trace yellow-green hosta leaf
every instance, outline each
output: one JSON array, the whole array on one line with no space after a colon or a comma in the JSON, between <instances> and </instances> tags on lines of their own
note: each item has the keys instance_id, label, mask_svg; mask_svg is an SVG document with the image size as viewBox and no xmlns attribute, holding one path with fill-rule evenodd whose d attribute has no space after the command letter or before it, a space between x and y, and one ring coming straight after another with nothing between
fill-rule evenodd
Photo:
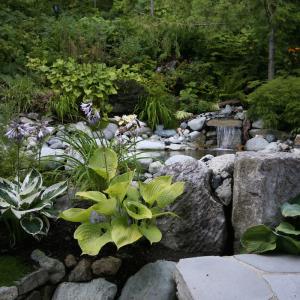
<instances>
[{"instance_id":1,"label":"yellow-green hosta leaf","mask_svg":"<svg viewBox=\"0 0 300 300\"><path fill-rule=\"evenodd\" d=\"M135 224L128 225L128 222L126 217L119 217L115 219L114 219L111 224L111 236L113 241L116 245L118 249L126 245L134 243L142 237L142 235L139 230L137 225Z\"/></svg>"},{"instance_id":2,"label":"yellow-green hosta leaf","mask_svg":"<svg viewBox=\"0 0 300 300\"><path fill-rule=\"evenodd\" d=\"M110 230L110 225L106 223L93 224L87 223L86 224L82 224L78 227L74 233L74 238L78 240L79 245L82 251L82 254L86 254L94 256L98 254L103 246L108 243L112 242Z\"/></svg>"},{"instance_id":3,"label":"yellow-green hosta leaf","mask_svg":"<svg viewBox=\"0 0 300 300\"><path fill-rule=\"evenodd\" d=\"M59 217L65 220L73 222L81 222L81 223L89 221L90 215L92 210L91 207L87 209L77 208L71 208L61 212L59 215Z\"/></svg>"},{"instance_id":4,"label":"yellow-green hosta leaf","mask_svg":"<svg viewBox=\"0 0 300 300\"><path fill-rule=\"evenodd\" d=\"M143 198L148 204L153 205L154 203L163 192L164 189L171 185L172 177L170 176L161 176L154 179L150 182L149 183L145 183L139 182L140 191Z\"/></svg>"},{"instance_id":5,"label":"yellow-green hosta leaf","mask_svg":"<svg viewBox=\"0 0 300 300\"><path fill-rule=\"evenodd\" d=\"M178 197L184 192L184 182L177 182L173 184L164 189L162 193L160 194L156 200L158 205L160 208L164 208L170 204Z\"/></svg>"},{"instance_id":6,"label":"yellow-green hosta leaf","mask_svg":"<svg viewBox=\"0 0 300 300\"><path fill-rule=\"evenodd\" d=\"M158 242L161 240L162 236L162 234L158 227L154 224L147 224L146 222L142 222L142 223L139 227L140 230L143 235L144 236L149 240L151 244L154 243Z\"/></svg>"},{"instance_id":7,"label":"yellow-green hosta leaf","mask_svg":"<svg viewBox=\"0 0 300 300\"><path fill-rule=\"evenodd\" d=\"M147 219L151 219L152 217L152 213L150 209L141 203L136 201L126 200L124 202L124 206L128 214L129 215L133 218L137 220Z\"/></svg>"},{"instance_id":8,"label":"yellow-green hosta leaf","mask_svg":"<svg viewBox=\"0 0 300 300\"><path fill-rule=\"evenodd\" d=\"M77 192L76 195L77 196L90 200L92 200L96 202L99 202L107 200L106 196L102 193L98 191L89 191L85 192Z\"/></svg>"},{"instance_id":9,"label":"yellow-green hosta leaf","mask_svg":"<svg viewBox=\"0 0 300 300\"><path fill-rule=\"evenodd\" d=\"M108 216L115 214L116 210L117 200L114 198L110 198L99 202L90 208L100 214L102 214Z\"/></svg>"},{"instance_id":10,"label":"yellow-green hosta leaf","mask_svg":"<svg viewBox=\"0 0 300 300\"><path fill-rule=\"evenodd\" d=\"M116 174L116 172L118 164L118 160L117 155L112 149L106 148L97 148L90 159L89 164L88 166L103 178L107 180L111 180Z\"/></svg>"},{"instance_id":11,"label":"yellow-green hosta leaf","mask_svg":"<svg viewBox=\"0 0 300 300\"><path fill-rule=\"evenodd\" d=\"M123 200L132 181L134 174L134 173L135 172L131 171L115 177L111 181L109 186L105 191L110 197L118 199L119 201L123 201Z\"/></svg>"},{"instance_id":12,"label":"yellow-green hosta leaf","mask_svg":"<svg viewBox=\"0 0 300 300\"><path fill-rule=\"evenodd\" d=\"M128 190L127 191L127 199L129 199L131 201L136 201L138 202L140 198L140 194L137 188L132 186L129 186Z\"/></svg>"}]
</instances>

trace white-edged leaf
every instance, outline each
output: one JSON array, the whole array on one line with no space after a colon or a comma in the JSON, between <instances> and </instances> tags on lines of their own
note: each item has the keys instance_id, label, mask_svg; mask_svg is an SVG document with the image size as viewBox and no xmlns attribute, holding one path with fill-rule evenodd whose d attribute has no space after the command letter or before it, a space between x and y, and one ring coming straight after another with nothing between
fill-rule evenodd
<instances>
[{"instance_id":1,"label":"white-edged leaf","mask_svg":"<svg viewBox=\"0 0 300 300\"><path fill-rule=\"evenodd\" d=\"M46 190L42 193L41 198L42 201L49 201L57 197L66 191L68 186L66 181L62 181L64 182L59 182L45 189Z\"/></svg>"},{"instance_id":2,"label":"white-edged leaf","mask_svg":"<svg viewBox=\"0 0 300 300\"><path fill-rule=\"evenodd\" d=\"M40 203L34 207L30 209L24 210L20 210L13 208L11 208L12 213L19 219L20 219L27 214L40 211L45 208L49 208L53 206L52 205L51 203L43 202L45 203Z\"/></svg>"},{"instance_id":3,"label":"white-edged leaf","mask_svg":"<svg viewBox=\"0 0 300 300\"><path fill-rule=\"evenodd\" d=\"M37 217L25 217L20 220L20 224L24 231L31 235L36 235L41 233L44 225L43 222L43 220Z\"/></svg>"},{"instance_id":4,"label":"white-edged leaf","mask_svg":"<svg viewBox=\"0 0 300 300\"><path fill-rule=\"evenodd\" d=\"M21 183L20 194L21 197L32 193L42 188L42 184L43 182L41 174L38 171L34 169L32 169L26 176L22 184Z\"/></svg>"},{"instance_id":5,"label":"white-edged leaf","mask_svg":"<svg viewBox=\"0 0 300 300\"><path fill-rule=\"evenodd\" d=\"M20 203L20 199L18 195L12 191L2 189L1 187L0 189L0 204L4 205L5 202L9 204L9 205L14 207L18 207Z\"/></svg>"}]
</instances>

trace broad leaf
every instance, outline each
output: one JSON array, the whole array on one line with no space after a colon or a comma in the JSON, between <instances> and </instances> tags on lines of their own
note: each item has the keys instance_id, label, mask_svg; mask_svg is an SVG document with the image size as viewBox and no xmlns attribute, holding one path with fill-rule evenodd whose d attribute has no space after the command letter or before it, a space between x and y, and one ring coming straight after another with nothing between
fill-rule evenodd
<instances>
[{"instance_id":1,"label":"broad leaf","mask_svg":"<svg viewBox=\"0 0 300 300\"><path fill-rule=\"evenodd\" d=\"M37 217L25 217L20 220L20 224L23 229L29 234L34 235L40 234L42 230L44 225L42 219L41 219Z\"/></svg>"},{"instance_id":2,"label":"broad leaf","mask_svg":"<svg viewBox=\"0 0 300 300\"><path fill-rule=\"evenodd\" d=\"M154 203L163 192L165 188L166 188L171 185L172 177L170 176L161 176L154 179L150 182L148 183L144 183L140 182L139 185L141 194L143 198L148 204L153 205Z\"/></svg>"},{"instance_id":3,"label":"broad leaf","mask_svg":"<svg viewBox=\"0 0 300 300\"><path fill-rule=\"evenodd\" d=\"M55 184L49 187L42 193L41 198L42 201L49 201L57 197L63 193L67 190L67 183L68 182L64 181Z\"/></svg>"},{"instance_id":4,"label":"broad leaf","mask_svg":"<svg viewBox=\"0 0 300 300\"><path fill-rule=\"evenodd\" d=\"M137 220L147 219L151 219L152 217L152 213L150 209L141 203L136 201L125 200L124 202L124 206L128 214L128 215Z\"/></svg>"},{"instance_id":5,"label":"broad leaf","mask_svg":"<svg viewBox=\"0 0 300 300\"><path fill-rule=\"evenodd\" d=\"M277 226L275 230L278 232L281 232L286 234L295 235L300 235L300 230L296 230L294 226L291 224L287 222L282 222L278 225L280 226Z\"/></svg>"},{"instance_id":6,"label":"broad leaf","mask_svg":"<svg viewBox=\"0 0 300 300\"><path fill-rule=\"evenodd\" d=\"M117 154L112 150L108 148L97 148L90 159L89 164L88 166L93 170L99 175L105 179L107 180L111 180L116 174L116 173L118 162Z\"/></svg>"},{"instance_id":7,"label":"broad leaf","mask_svg":"<svg viewBox=\"0 0 300 300\"><path fill-rule=\"evenodd\" d=\"M27 174L21 186L20 191L20 195L21 197L32 193L37 191L41 189L42 187L43 182L41 174L36 170L34 169Z\"/></svg>"},{"instance_id":8,"label":"broad leaf","mask_svg":"<svg viewBox=\"0 0 300 300\"><path fill-rule=\"evenodd\" d=\"M92 224L88 223L86 224L82 224L78 227L74 233L74 238L78 240L78 242L83 254L93 255L97 255L103 246L108 243L112 241L110 232L110 228L109 224L105 223L97 224Z\"/></svg>"},{"instance_id":9,"label":"broad leaf","mask_svg":"<svg viewBox=\"0 0 300 300\"><path fill-rule=\"evenodd\" d=\"M178 197L184 192L184 182L177 182L173 184L164 189L163 191L156 200L158 205L160 208L164 208L173 202Z\"/></svg>"},{"instance_id":10,"label":"broad leaf","mask_svg":"<svg viewBox=\"0 0 300 300\"><path fill-rule=\"evenodd\" d=\"M86 199L95 201L96 202L100 202L105 201L107 200L106 196L102 193L98 191L89 191L85 192L77 192L76 195Z\"/></svg>"},{"instance_id":11,"label":"broad leaf","mask_svg":"<svg viewBox=\"0 0 300 300\"><path fill-rule=\"evenodd\" d=\"M132 186L129 186L128 190L127 191L127 199L131 200L132 201L139 201L140 197L140 194L137 188Z\"/></svg>"},{"instance_id":12,"label":"broad leaf","mask_svg":"<svg viewBox=\"0 0 300 300\"><path fill-rule=\"evenodd\" d=\"M109 186L105 191L110 197L118 199L119 201L123 201L124 198L132 181L134 174L134 173L135 172L131 171L115 177L112 180Z\"/></svg>"},{"instance_id":13,"label":"broad leaf","mask_svg":"<svg viewBox=\"0 0 300 300\"><path fill-rule=\"evenodd\" d=\"M126 217L118 217L112 221L111 234L111 236L113 241L116 245L118 249L126 245L131 244L135 242L142 237L142 235L139 230L137 225L135 224L128 225L128 222Z\"/></svg>"},{"instance_id":14,"label":"broad leaf","mask_svg":"<svg viewBox=\"0 0 300 300\"><path fill-rule=\"evenodd\" d=\"M277 247L276 246L277 236L276 235L271 229L264 225L257 225L259 226L254 226L247 229L243 235L241 239L241 243L247 252L252 253L262 253L273 250Z\"/></svg>"},{"instance_id":15,"label":"broad leaf","mask_svg":"<svg viewBox=\"0 0 300 300\"><path fill-rule=\"evenodd\" d=\"M116 213L116 209L117 201L115 198L112 198L108 199L101 201L90 208L100 214L106 215L107 216L111 216L115 214Z\"/></svg>"},{"instance_id":16,"label":"broad leaf","mask_svg":"<svg viewBox=\"0 0 300 300\"><path fill-rule=\"evenodd\" d=\"M71 208L64 211L59 214L59 217L65 220L73 222L81 222L81 223L89 221L90 216L92 209L90 208L86 209L78 208Z\"/></svg>"},{"instance_id":17,"label":"broad leaf","mask_svg":"<svg viewBox=\"0 0 300 300\"><path fill-rule=\"evenodd\" d=\"M32 213L36 213L41 211L46 208L50 208L52 207L52 203L46 202L41 202L39 203L33 207L29 209L26 209L22 210L16 209L12 207L11 210L14 215L19 219L20 219L26 215Z\"/></svg>"},{"instance_id":18,"label":"broad leaf","mask_svg":"<svg viewBox=\"0 0 300 300\"><path fill-rule=\"evenodd\" d=\"M290 254L299 255L300 253L300 241L298 241L291 237L280 235L279 234L278 241L278 248L282 250L284 252L286 252Z\"/></svg>"},{"instance_id":19,"label":"broad leaf","mask_svg":"<svg viewBox=\"0 0 300 300\"><path fill-rule=\"evenodd\" d=\"M140 231L150 242L152 244L160 241L162 237L162 234L158 227L154 224L147 224L146 222L142 222L140 226L139 227Z\"/></svg>"},{"instance_id":20,"label":"broad leaf","mask_svg":"<svg viewBox=\"0 0 300 300\"><path fill-rule=\"evenodd\" d=\"M0 206L3 207L9 207L4 203L8 203L10 207L11 206L18 207L21 201L18 195L12 191L2 189L1 187L0 189Z\"/></svg>"},{"instance_id":21,"label":"broad leaf","mask_svg":"<svg viewBox=\"0 0 300 300\"><path fill-rule=\"evenodd\" d=\"M296 204L284 203L281 208L282 215L285 217L295 217L300 216L300 204Z\"/></svg>"}]
</instances>

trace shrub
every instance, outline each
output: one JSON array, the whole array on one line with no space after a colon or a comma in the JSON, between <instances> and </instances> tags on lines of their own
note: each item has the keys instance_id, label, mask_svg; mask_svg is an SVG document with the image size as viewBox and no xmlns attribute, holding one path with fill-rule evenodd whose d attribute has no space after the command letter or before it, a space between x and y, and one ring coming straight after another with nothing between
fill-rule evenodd
<instances>
[{"instance_id":1,"label":"shrub","mask_svg":"<svg viewBox=\"0 0 300 300\"><path fill-rule=\"evenodd\" d=\"M263 120L266 127L275 127L279 129L291 129L300 127L300 78L294 77L281 78L281 77L268 82L261 86L254 92L248 96L248 101L250 105L249 116L254 119L259 118Z\"/></svg>"}]
</instances>

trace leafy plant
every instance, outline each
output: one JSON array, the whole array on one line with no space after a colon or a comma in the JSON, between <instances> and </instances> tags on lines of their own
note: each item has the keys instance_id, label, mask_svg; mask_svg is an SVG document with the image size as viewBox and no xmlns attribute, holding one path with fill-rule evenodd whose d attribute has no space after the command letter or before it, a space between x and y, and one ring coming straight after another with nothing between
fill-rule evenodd
<instances>
[{"instance_id":1,"label":"leafy plant","mask_svg":"<svg viewBox=\"0 0 300 300\"><path fill-rule=\"evenodd\" d=\"M20 232L17 232L21 229L26 233L35 237L47 234L50 226L48 219L56 216L53 210L53 200L67 190L67 186L66 182L59 182L47 188L43 188L43 179L40 173L33 169L26 176L23 182L15 181L10 181L0 177L0 218L8 227L14 240L15 240Z\"/></svg>"},{"instance_id":2,"label":"leafy plant","mask_svg":"<svg viewBox=\"0 0 300 300\"><path fill-rule=\"evenodd\" d=\"M193 114L185 111L177 111L175 114L176 119L179 120L184 120L189 118L193 116Z\"/></svg>"},{"instance_id":3,"label":"leafy plant","mask_svg":"<svg viewBox=\"0 0 300 300\"><path fill-rule=\"evenodd\" d=\"M81 223L74 233L74 238L78 240L79 246L81 247L83 254L97 255L103 246L108 243L112 242L116 245L118 249L124 246L135 242L144 236L152 243L160 241L162 237L160 230L156 225L156 218L166 215L175 215L165 211L165 208L184 192L184 182L177 182L172 184L172 176L164 176L158 177L148 183L139 182L139 187L135 187L131 185L134 175L134 171L130 171L119 175L117 175L118 160L117 155L113 150L106 148L99 148L94 153L89 162L89 168L91 169L107 182L107 188L101 192L97 191L80 192L76 195L86 200L93 201L93 205L86 209L78 208L72 208L62 212L59 216L68 221Z\"/></svg>"},{"instance_id":4,"label":"leafy plant","mask_svg":"<svg viewBox=\"0 0 300 300\"><path fill-rule=\"evenodd\" d=\"M274 229L268 227L264 225L259 225L252 227L248 228L241 238L241 243L244 250L249 253L262 253L276 250L293 254L300 254L300 194L299 196L291 200L290 203L284 203L281 208L281 213L285 219Z\"/></svg>"}]
</instances>

